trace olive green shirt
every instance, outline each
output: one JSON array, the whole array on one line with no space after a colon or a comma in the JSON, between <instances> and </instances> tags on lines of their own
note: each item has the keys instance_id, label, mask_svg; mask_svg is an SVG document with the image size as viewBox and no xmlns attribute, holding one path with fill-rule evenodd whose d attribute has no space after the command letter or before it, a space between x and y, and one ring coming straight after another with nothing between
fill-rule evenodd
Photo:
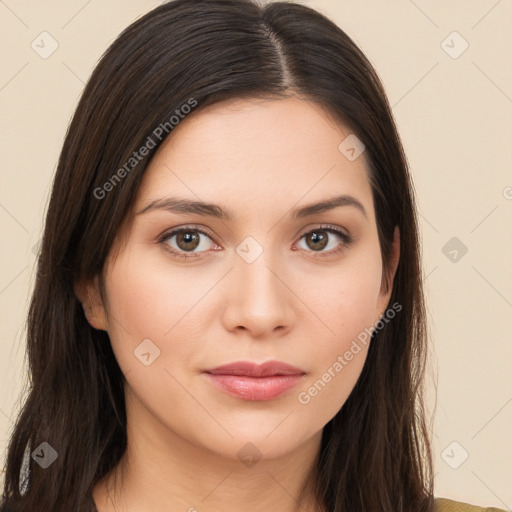
<instances>
[{"instance_id":1,"label":"olive green shirt","mask_svg":"<svg viewBox=\"0 0 512 512\"><path fill-rule=\"evenodd\" d=\"M506 512L504 509L492 507L481 507L472 505L465 503L444 498L436 498L435 501L436 508L435 509L436 512Z\"/></svg>"}]
</instances>

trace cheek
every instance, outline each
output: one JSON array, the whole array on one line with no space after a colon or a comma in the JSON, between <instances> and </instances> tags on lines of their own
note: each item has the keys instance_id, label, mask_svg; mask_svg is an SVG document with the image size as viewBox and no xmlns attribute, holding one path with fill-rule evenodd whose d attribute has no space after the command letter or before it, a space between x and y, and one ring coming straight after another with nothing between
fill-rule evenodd
<instances>
[{"instance_id":1,"label":"cheek","mask_svg":"<svg viewBox=\"0 0 512 512\"><path fill-rule=\"evenodd\" d=\"M197 357L198 325L196 311L200 309L198 302L219 279L208 274L200 277L191 272L185 272L179 268L173 268L159 258L150 259L134 250L120 255L111 269L106 284L109 301L108 314L111 345L119 365L126 378L129 389L128 396L134 405L132 413L142 420L150 422L154 416L186 437L190 425L183 418L201 414L195 401L191 400L187 390L191 388L195 374L194 357ZM176 407L183 415L175 416Z\"/></svg>"},{"instance_id":2,"label":"cheek","mask_svg":"<svg viewBox=\"0 0 512 512\"><path fill-rule=\"evenodd\" d=\"M173 360L179 359L186 365L188 355L193 353L194 348L191 344L195 337L179 335L179 343L171 343L178 333L182 334L189 318L194 316L194 305L205 295L215 282L214 276L205 275L202 279L194 279L194 274L179 268L172 268L159 258L150 259L135 251L127 251L117 259L109 274L107 282L109 333L113 349L123 371L139 365L134 352L143 341L148 339L161 351L155 363L162 366L172 353Z\"/></svg>"},{"instance_id":3,"label":"cheek","mask_svg":"<svg viewBox=\"0 0 512 512\"><path fill-rule=\"evenodd\" d=\"M379 315L378 307L382 269L378 245L372 243L351 254L336 267L324 268L315 273L302 273L302 279L296 281L298 293L304 299L304 303L322 320L323 324L319 323L319 332L330 352L342 349L363 330L374 325Z\"/></svg>"},{"instance_id":4,"label":"cheek","mask_svg":"<svg viewBox=\"0 0 512 512\"><path fill-rule=\"evenodd\" d=\"M311 362L309 378L299 390L296 398L299 406L305 410L301 412L313 421L309 426L311 433L321 428L334 417L346 401L356 384L366 360L371 336L371 328L374 324L374 308L369 307L369 301L373 296L369 293L365 293L358 287L359 294L346 294L347 299L338 297L338 302L330 303L328 312L332 320L326 319L334 333L318 337L319 341L312 346L308 347Z\"/></svg>"},{"instance_id":5,"label":"cheek","mask_svg":"<svg viewBox=\"0 0 512 512\"><path fill-rule=\"evenodd\" d=\"M301 388L297 396L297 401L315 421L315 425L310 425L313 430L328 422L339 410L345 402L353 389L362 371L368 351L372 328L378 319L377 302L379 296L381 275L380 253L375 251L362 252L337 271L325 275L325 279L318 275L304 283L304 294L308 284L316 283L316 290L322 289L323 293L309 294L308 300L312 310L318 312L325 325L318 332L318 343L308 347L312 364L310 377Z\"/></svg>"}]
</instances>

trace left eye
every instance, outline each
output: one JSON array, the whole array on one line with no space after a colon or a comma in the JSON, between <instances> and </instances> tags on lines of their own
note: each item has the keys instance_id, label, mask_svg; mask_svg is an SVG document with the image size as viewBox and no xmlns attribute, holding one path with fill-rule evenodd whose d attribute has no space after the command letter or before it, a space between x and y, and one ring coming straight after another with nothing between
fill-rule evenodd
<instances>
[{"instance_id":1,"label":"left eye","mask_svg":"<svg viewBox=\"0 0 512 512\"><path fill-rule=\"evenodd\" d=\"M334 249L340 250L338 245L335 241L329 248L329 235L333 235L344 242L345 245L350 242L350 238L345 233L333 228L318 228L305 233L300 240L305 239L306 245L307 245L306 250L310 249L313 252L329 253Z\"/></svg>"}]
</instances>

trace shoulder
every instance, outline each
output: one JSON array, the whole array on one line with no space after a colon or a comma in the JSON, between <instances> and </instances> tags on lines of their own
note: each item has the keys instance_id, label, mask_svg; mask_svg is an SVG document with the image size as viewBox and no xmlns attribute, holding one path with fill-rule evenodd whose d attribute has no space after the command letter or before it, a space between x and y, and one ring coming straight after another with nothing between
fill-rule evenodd
<instances>
[{"instance_id":1,"label":"shoulder","mask_svg":"<svg viewBox=\"0 0 512 512\"><path fill-rule=\"evenodd\" d=\"M455 501L445 498L435 498L435 512L505 512L505 510L493 507L488 508L484 507L481 507L469 504L463 502Z\"/></svg>"}]
</instances>

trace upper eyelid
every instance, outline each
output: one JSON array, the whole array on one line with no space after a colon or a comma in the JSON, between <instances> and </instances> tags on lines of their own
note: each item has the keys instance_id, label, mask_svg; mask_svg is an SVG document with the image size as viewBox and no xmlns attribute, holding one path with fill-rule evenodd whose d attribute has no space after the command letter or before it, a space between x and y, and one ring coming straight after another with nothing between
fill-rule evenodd
<instances>
[{"instance_id":1,"label":"upper eyelid","mask_svg":"<svg viewBox=\"0 0 512 512\"><path fill-rule=\"evenodd\" d=\"M167 230L158 237L159 240L165 240L181 232L186 231L197 231L207 236L212 240L216 237L206 228L201 226L187 225L183 227L174 228Z\"/></svg>"}]
</instances>

